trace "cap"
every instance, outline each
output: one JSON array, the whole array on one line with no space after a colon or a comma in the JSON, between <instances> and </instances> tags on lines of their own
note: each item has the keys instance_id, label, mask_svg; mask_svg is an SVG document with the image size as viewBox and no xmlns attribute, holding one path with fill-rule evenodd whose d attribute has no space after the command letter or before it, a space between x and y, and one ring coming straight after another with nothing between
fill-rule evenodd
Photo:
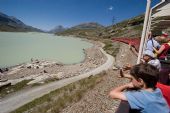
<instances>
[{"instance_id":1,"label":"cap","mask_svg":"<svg viewBox=\"0 0 170 113\"><path fill-rule=\"evenodd\" d=\"M164 32L162 32L162 36L167 37L168 37L168 33Z\"/></svg>"}]
</instances>

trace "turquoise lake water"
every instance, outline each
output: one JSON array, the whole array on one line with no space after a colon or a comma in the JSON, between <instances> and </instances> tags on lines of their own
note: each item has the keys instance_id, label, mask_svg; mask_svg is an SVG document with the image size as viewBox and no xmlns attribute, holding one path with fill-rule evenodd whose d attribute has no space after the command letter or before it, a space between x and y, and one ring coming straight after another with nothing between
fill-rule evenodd
<instances>
[{"instance_id":1,"label":"turquoise lake water","mask_svg":"<svg viewBox=\"0 0 170 113\"><path fill-rule=\"evenodd\" d=\"M61 62L65 64L71 64L80 62L84 60L85 56L83 50L92 46L92 44L77 38L69 37L56 36L52 34L42 33L33 32L23 33L3 32L0 32L0 67L5 67L12 66L30 61L31 58L35 59L46 60L52 60Z\"/></svg>"}]
</instances>

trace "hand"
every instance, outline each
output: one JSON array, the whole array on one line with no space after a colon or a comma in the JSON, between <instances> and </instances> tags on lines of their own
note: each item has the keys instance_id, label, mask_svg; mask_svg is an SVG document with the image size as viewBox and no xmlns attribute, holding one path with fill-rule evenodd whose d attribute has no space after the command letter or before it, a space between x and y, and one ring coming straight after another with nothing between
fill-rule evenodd
<instances>
[{"instance_id":1,"label":"hand","mask_svg":"<svg viewBox=\"0 0 170 113\"><path fill-rule=\"evenodd\" d=\"M141 58L140 61L141 63L145 63L145 60Z\"/></svg>"},{"instance_id":2,"label":"hand","mask_svg":"<svg viewBox=\"0 0 170 113\"><path fill-rule=\"evenodd\" d=\"M157 54L158 50L154 47L153 48L153 49Z\"/></svg>"},{"instance_id":3,"label":"hand","mask_svg":"<svg viewBox=\"0 0 170 113\"><path fill-rule=\"evenodd\" d=\"M117 77L121 78L124 77L123 69L121 67L120 71L120 75Z\"/></svg>"},{"instance_id":4,"label":"hand","mask_svg":"<svg viewBox=\"0 0 170 113\"><path fill-rule=\"evenodd\" d=\"M122 68L125 70L130 70L132 66L128 63Z\"/></svg>"}]
</instances>

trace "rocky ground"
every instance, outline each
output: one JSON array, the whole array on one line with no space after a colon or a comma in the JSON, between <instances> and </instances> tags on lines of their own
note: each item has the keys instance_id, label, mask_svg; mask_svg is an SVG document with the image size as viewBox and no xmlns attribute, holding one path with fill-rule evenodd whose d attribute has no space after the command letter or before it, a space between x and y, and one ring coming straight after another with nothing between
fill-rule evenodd
<instances>
[{"instance_id":1,"label":"rocky ground","mask_svg":"<svg viewBox=\"0 0 170 113\"><path fill-rule=\"evenodd\" d=\"M114 113L116 109L119 104L119 101L117 100L112 100L108 95L109 91L113 88L117 86L119 86L128 82L128 80L124 78L118 78L119 72L118 70L108 70L103 78L102 82L101 82L94 87L93 89L86 92L83 97L79 102L71 104L64 109L63 109L61 113ZM115 64L120 67L127 64L125 63L128 63L135 64L137 58L136 57L133 52L129 49L128 45L122 44L121 44L119 53L117 54L116 58L116 62Z\"/></svg>"}]
</instances>

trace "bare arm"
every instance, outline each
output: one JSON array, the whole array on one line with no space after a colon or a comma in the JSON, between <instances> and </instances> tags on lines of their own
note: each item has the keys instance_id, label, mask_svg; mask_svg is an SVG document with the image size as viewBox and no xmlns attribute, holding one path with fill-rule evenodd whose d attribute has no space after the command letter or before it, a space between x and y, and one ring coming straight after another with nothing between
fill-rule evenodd
<instances>
[{"instance_id":1,"label":"bare arm","mask_svg":"<svg viewBox=\"0 0 170 113\"><path fill-rule=\"evenodd\" d=\"M165 47L166 46L162 45L159 50L157 50L154 48L153 48L156 53L157 54L161 54L162 52L165 48Z\"/></svg>"},{"instance_id":2,"label":"bare arm","mask_svg":"<svg viewBox=\"0 0 170 113\"><path fill-rule=\"evenodd\" d=\"M133 82L126 84L122 86L120 86L116 88L111 91L110 90L109 96L114 99L126 100L124 101L128 100L127 99L123 92L125 89L132 88L134 87L132 83Z\"/></svg>"}]
</instances>

